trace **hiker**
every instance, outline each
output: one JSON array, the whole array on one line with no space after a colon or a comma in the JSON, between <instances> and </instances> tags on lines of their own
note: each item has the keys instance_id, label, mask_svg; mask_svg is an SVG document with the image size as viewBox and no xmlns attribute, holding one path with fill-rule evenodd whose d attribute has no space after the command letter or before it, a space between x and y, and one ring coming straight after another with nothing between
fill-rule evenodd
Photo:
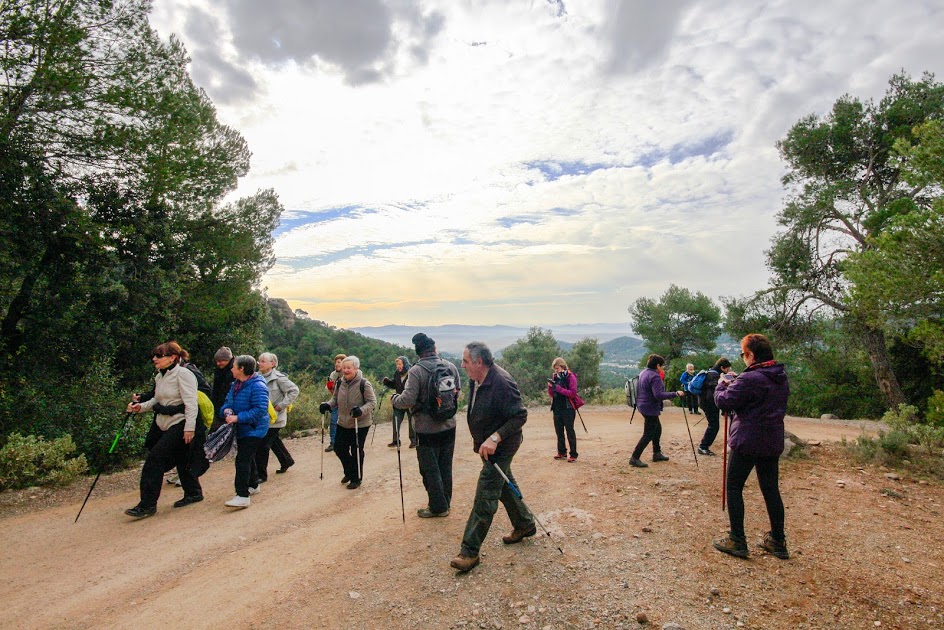
<instances>
[{"instance_id":1,"label":"hiker","mask_svg":"<svg viewBox=\"0 0 944 630\"><path fill-rule=\"evenodd\" d=\"M427 506L416 511L420 518L444 517L449 515L453 488L452 470L456 433L456 402L460 386L458 370L454 364L438 357L434 340L423 333L418 333L411 338L418 358L417 364L410 367L403 392L392 397L391 402L396 411L410 410L414 426L418 465L428 497ZM437 392L430 390L436 385L431 382L431 376L439 365L444 365L454 379L455 387L452 400L451 417L438 419L430 412L430 403L436 400Z\"/></svg>"},{"instance_id":2,"label":"hiker","mask_svg":"<svg viewBox=\"0 0 944 630\"><path fill-rule=\"evenodd\" d=\"M233 365L234 355L229 347L223 346L217 350L214 356L214 361L215 365L211 397L217 417L220 418L220 411L222 410L224 402L231 388L233 381L232 369ZM211 432L221 424L223 420L216 420L210 429Z\"/></svg>"},{"instance_id":3,"label":"hiker","mask_svg":"<svg viewBox=\"0 0 944 630\"><path fill-rule=\"evenodd\" d=\"M384 377L382 381L384 386L394 390L394 395L402 394L404 391L408 373L411 368L411 365L407 357L401 356L395 360L395 370L393 378ZM404 415L410 410L407 408L399 408L395 405L393 405L392 420L393 434L392 441L387 447L400 447L400 431ZM414 424L414 419L408 420L408 430L410 441L410 448L416 448L416 438Z\"/></svg>"},{"instance_id":4,"label":"hiker","mask_svg":"<svg viewBox=\"0 0 944 630\"><path fill-rule=\"evenodd\" d=\"M536 533L535 519L524 503L507 485L495 466L499 467L513 484L518 486L511 469L511 463L523 440L522 426L526 423L528 412L522 401L518 386L507 371L495 364L490 349L483 342L471 342L463 351L462 365L470 379L470 389L467 422L473 441L473 448L483 460L483 466L479 476L472 508L465 528L459 555L450 562L451 566L461 572L468 572L480 563L479 551L501 501L513 525L513 532L502 538L503 544L515 544Z\"/></svg>"},{"instance_id":5,"label":"hiker","mask_svg":"<svg viewBox=\"0 0 944 630\"><path fill-rule=\"evenodd\" d=\"M689 390L689 386L696 373L694 364L688 363L685 370L680 377L680 382L684 395L683 404L692 415L699 415L698 404L698 397Z\"/></svg>"},{"instance_id":6,"label":"hiker","mask_svg":"<svg viewBox=\"0 0 944 630\"><path fill-rule=\"evenodd\" d=\"M233 359L232 373L234 381L224 403L220 414L225 423L236 424L236 437L237 453L235 463L235 496L224 504L229 507L245 508L250 506L250 495L259 493L258 482L259 480L255 456L257 450L267 435L270 421L268 410L269 404L269 392L264 378L258 373L256 360L251 355L239 355Z\"/></svg>"},{"instance_id":7,"label":"hiker","mask_svg":"<svg viewBox=\"0 0 944 630\"><path fill-rule=\"evenodd\" d=\"M127 409L128 413L156 412L155 421L156 431L148 434L149 451L141 471L139 504L124 513L135 518L143 518L155 514L165 472L177 467L181 484L184 490L184 497L174 503L174 507L183 507L203 500L202 488L196 476L191 472L189 464L190 450L189 445L194 439L198 417L197 380L191 371L180 366L182 350L176 342L172 341L158 345L152 352L152 362L156 371L154 396L146 400L128 403ZM184 411L169 413L167 407L184 404Z\"/></svg>"},{"instance_id":8,"label":"hiker","mask_svg":"<svg viewBox=\"0 0 944 630\"><path fill-rule=\"evenodd\" d=\"M299 394L299 388L283 373L277 370L278 358L274 353L266 352L259 355L258 364L260 373L266 383L269 394L269 399L278 416L274 423L270 423L266 437L256 450L256 465L259 481L264 482L268 479L267 469L270 449L275 455L281 467L275 473L281 474L286 472L295 462L280 437L279 433L287 424L287 408L295 402Z\"/></svg>"},{"instance_id":9,"label":"hiker","mask_svg":"<svg viewBox=\"0 0 944 630\"><path fill-rule=\"evenodd\" d=\"M330 374L326 382L326 389L333 395L336 382L341 378L341 363L346 358L346 354L337 354L334 358L334 369ZM328 447L324 448L325 452L331 452L335 450L335 444L338 422L339 413L337 407L331 410L329 435L330 439Z\"/></svg>"},{"instance_id":10,"label":"hiker","mask_svg":"<svg viewBox=\"0 0 944 630\"><path fill-rule=\"evenodd\" d=\"M666 392L660 371L664 372L665 359L661 356L656 354L652 354L648 358L646 368L640 373L637 388L637 408L644 418L644 431L635 448L629 461L631 466L643 468L649 465L639 459L644 449L651 441L653 448L653 462L669 461L669 457L662 454L660 441L662 429L659 417L662 410L662 401L683 396L684 391Z\"/></svg>"},{"instance_id":11,"label":"hiker","mask_svg":"<svg viewBox=\"0 0 944 630\"><path fill-rule=\"evenodd\" d=\"M553 377L548 379L547 391L552 400L551 407L555 431L557 436L557 453L554 457L555 460L566 460L571 463L576 462L578 456L575 429L576 409L572 401L577 394L577 379L575 374L569 370L568 365L562 357L556 357L552 363ZM565 434L570 447L570 453L569 458L565 445Z\"/></svg>"},{"instance_id":12,"label":"hiker","mask_svg":"<svg viewBox=\"0 0 944 630\"><path fill-rule=\"evenodd\" d=\"M341 462L344 473L341 483L351 490L359 488L363 478L364 454L365 441L372 423L372 413L376 406L376 397L372 386L360 370L360 359L355 356L346 356L340 363L341 376L335 383L331 400L320 405L320 412L324 413L337 409L338 418L334 452Z\"/></svg>"},{"instance_id":13,"label":"hiker","mask_svg":"<svg viewBox=\"0 0 944 630\"><path fill-rule=\"evenodd\" d=\"M743 488L752 469L756 469L758 483L765 502L771 529L765 535L759 546L780 559L789 559L784 528L785 512L779 489L779 459L784 449L784 422L789 394L789 384L784 366L775 361L770 341L762 334L749 334L741 340L741 355L747 368L734 380L720 379L715 392L715 403L722 411L730 412L729 455L726 477L726 488L730 529L727 537L713 541L715 549L739 557L745 557L749 555L744 528Z\"/></svg>"},{"instance_id":14,"label":"hiker","mask_svg":"<svg viewBox=\"0 0 944 630\"><path fill-rule=\"evenodd\" d=\"M709 449L713 443L720 429L720 411L714 401L714 394L721 375L731 373L732 365L728 359L722 357L707 371L705 375L699 400L707 422L707 426L698 449L699 454L707 456L717 455Z\"/></svg>"}]
</instances>

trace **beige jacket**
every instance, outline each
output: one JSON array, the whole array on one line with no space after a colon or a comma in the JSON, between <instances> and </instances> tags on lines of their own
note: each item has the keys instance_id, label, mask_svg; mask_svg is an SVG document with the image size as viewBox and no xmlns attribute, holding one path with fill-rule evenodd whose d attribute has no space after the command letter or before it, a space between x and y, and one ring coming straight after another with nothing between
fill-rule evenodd
<instances>
[{"instance_id":1,"label":"beige jacket","mask_svg":"<svg viewBox=\"0 0 944 630\"><path fill-rule=\"evenodd\" d=\"M155 396L149 400L141 403L141 412L150 411L155 403L169 406L185 404L185 412L171 415L156 414L156 423L161 430L166 431L183 420L185 424L184 431L195 431L198 413L197 388L197 381L195 375L188 369L175 364L164 373L158 372L155 378Z\"/></svg>"},{"instance_id":2,"label":"beige jacket","mask_svg":"<svg viewBox=\"0 0 944 630\"><path fill-rule=\"evenodd\" d=\"M375 393L370 382L364 378L362 373L359 369L352 381L347 381L342 377L336 386L330 403L331 409L339 409L338 425L348 429L355 429L355 420L349 413L354 406L359 406L363 413L356 421L356 427L361 428L372 425L372 413L376 406L376 398ZM364 396L361 395L360 386L362 380L364 384Z\"/></svg>"}]
</instances>

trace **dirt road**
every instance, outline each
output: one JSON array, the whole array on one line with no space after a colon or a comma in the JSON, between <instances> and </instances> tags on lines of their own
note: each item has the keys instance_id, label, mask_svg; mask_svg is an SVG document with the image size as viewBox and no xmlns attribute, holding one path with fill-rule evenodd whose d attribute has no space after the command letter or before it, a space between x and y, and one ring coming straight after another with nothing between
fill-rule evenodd
<instances>
[{"instance_id":1,"label":"dirt road","mask_svg":"<svg viewBox=\"0 0 944 630\"><path fill-rule=\"evenodd\" d=\"M79 523L72 523L88 484L83 482L40 501L38 491L0 494L0 520L7 540L0 555L0 627L9 628L279 627L284 628L636 628L640 612L656 627L672 621L685 628L792 627L937 627L944 625L942 489L937 483L887 479L883 470L853 468L828 441L857 437L858 428L791 418L787 428L802 438L825 441L809 458L785 462L781 474L792 560L784 562L758 552L745 562L713 551L709 541L727 528L720 505L721 458L700 458L696 469L680 409L665 411L663 449L673 460L642 470L628 468L626 459L642 428L638 418L630 427L626 408L583 408L590 435L578 428L580 459L574 464L556 461L552 422L546 409L534 409L525 430L525 443L513 466L527 502L551 533L508 548L499 539L511 527L501 508L483 549L483 564L468 575L458 576L447 565L458 549L480 465L463 422L458 433L452 513L448 518L423 520L414 514L426 501L413 450L402 451L406 522L402 523L396 450L386 448L391 425L382 425L367 454L363 487L351 492L339 483L342 473L334 454L324 455L324 480L319 482L320 442L316 437L287 442L298 464L285 475L272 475L248 510L234 511L222 505L234 493L232 460L217 463L203 479L206 501L179 510L170 507L181 491L166 485L155 517L134 522L122 513L137 502L137 470L102 478ZM762 501L752 477L746 493L748 533L754 539L767 528ZM696 443L705 426L695 427Z\"/></svg>"}]
</instances>

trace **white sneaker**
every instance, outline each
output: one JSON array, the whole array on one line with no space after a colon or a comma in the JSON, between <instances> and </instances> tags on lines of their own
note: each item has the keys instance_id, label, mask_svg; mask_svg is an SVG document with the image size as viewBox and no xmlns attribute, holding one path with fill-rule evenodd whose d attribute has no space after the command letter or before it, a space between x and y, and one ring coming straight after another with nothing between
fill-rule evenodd
<instances>
[{"instance_id":1,"label":"white sneaker","mask_svg":"<svg viewBox=\"0 0 944 630\"><path fill-rule=\"evenodd\" d=\"M250 506L250 497L242 497L237 495L230 499L229 501L225 502L225 506L239 508L245 508Z\"/></svg>"},{"instance_id":2,"label":"white sneaker","mask_svg":"<svg viewBox=\"0 0 944 630\"><path fill-rule=\"evenodd\" d=\"M257 486L258 487L252 487L248 488L248 491L250 495L254 495L259 493L261 492L261 488Z\"/></svg>"}]
</instances>

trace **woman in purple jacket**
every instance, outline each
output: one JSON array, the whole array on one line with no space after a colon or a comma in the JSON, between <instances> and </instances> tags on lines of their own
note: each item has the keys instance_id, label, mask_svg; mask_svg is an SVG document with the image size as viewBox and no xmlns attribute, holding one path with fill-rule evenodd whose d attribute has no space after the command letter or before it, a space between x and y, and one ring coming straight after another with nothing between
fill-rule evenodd
<instances>
[{"instance_id":1,"label":"woman in purple jacket","mask_svg":"<svg viewBox=\"0 0 944 630\"><path fill-rule=\"evenodd\" d=\"M759 546L778 558L789 559L784 530L784 507L779 488L779 458L784 449L784 421L789 393L788 379L783 365L774 361L771 345L765 335L749 334L741 340L741 356L747 366L744 372L731 381L720 379L714 397L719 410L732 413L729 435L730 453L726 478L726 487L730 528L729 535L712 543L718 550L739 557L745 557L749 555L744 529L743 488L752 469L756 468L758 482L765 501L771 528Z\"/></svg>"},{"instance_id":2,"label":"woman in purple jacket","mask_svg":"<svg viewBox=\"0 0 944 630\"><path fill-rule=\"evenodd\" d=\"M563 358L557 356L552 363L553 377L546 380L548 384L547 391L552 400L551 407L557 439L557 453L553 459L560 460L566 459L571 463L576 462L578 456L575 427L576 409L574 405L574 398L577 394L577 379L575 374L571 371ZM570 446L570 455L568 459L565 441L565 433Z\"/></svg>"},{"instance_id":3,"label":"woman in purple jacket","mask_svg":"<svg viewBox=\"0 0 944 630\"><path fill-rule=\"evenodd\" d=\"M639 459L643 451L651 441L653 447L653 462L668 461L669 457L662 455L660 441L662 429L659 417L662 409L662 400L685 396L683 391L671 392L666 392L659 371L665 364L665 360L661 355L653 354L648 358L646 368L640 374L637 386L637 408L644 418L644 430L642 436L637 444L629 461L630 465L634 467L649 467Z\"/></svg>"}]
</instances>

